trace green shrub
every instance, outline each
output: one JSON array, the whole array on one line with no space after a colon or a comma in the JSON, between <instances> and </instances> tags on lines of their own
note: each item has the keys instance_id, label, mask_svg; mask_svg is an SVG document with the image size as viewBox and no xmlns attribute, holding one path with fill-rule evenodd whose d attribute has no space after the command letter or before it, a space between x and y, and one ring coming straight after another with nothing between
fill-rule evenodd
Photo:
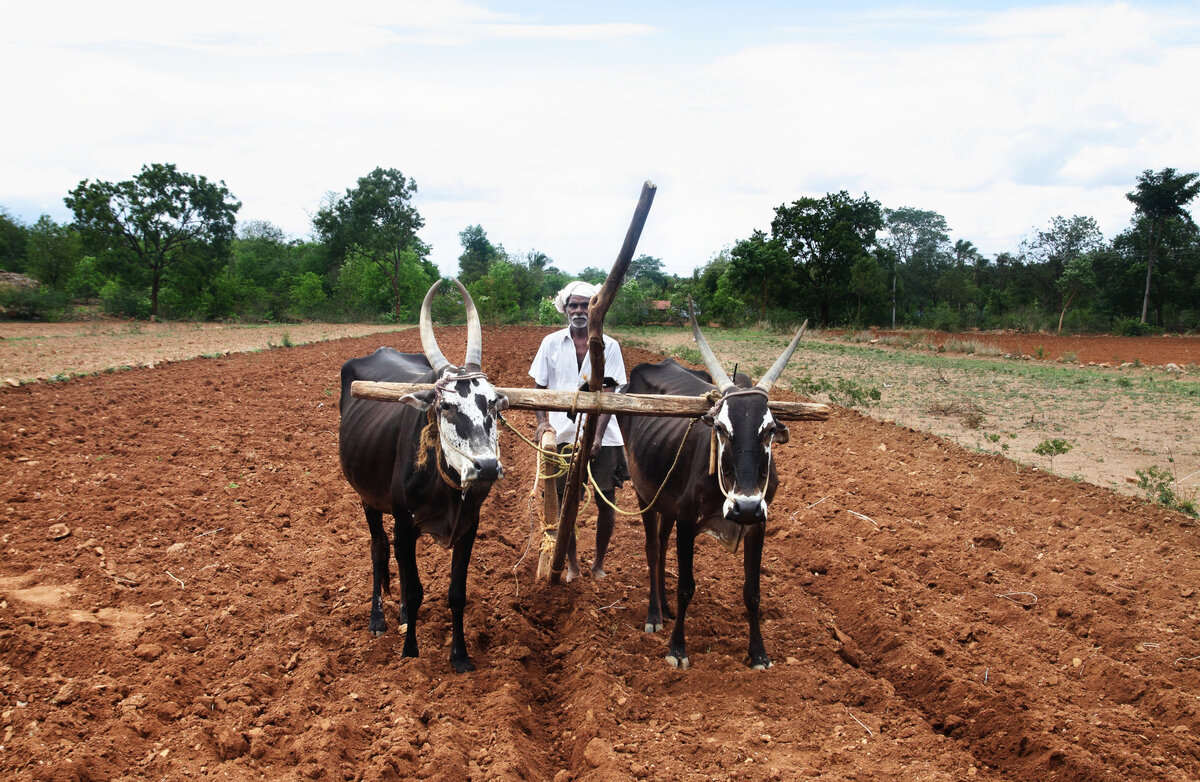
<instances>
[{"instance_id":1,"label":"green shrub","mask_svg":"<svg viewBox=\"0 0 1200 782\"><path fill-rule=\"evenodd\" d=\"M36 287L17 287L4 285L0 287L0 316L8 319L23 320L58 320L70 305L70 299L65 293L42 286Z\"/></svg>"},{"instance_id":2,"label":"green shrub","mask_svg":"<svg viewBox=\"0 0 1200 782\"><path fill-rule=\"evenodd\" d=\"M106 314L143 319L150 317L150 298L146 290L127 286L116 279L110 279L101 287L99 295L102 309Z\"/></svg>"},{"instance_id":3,"label":"green shrub","mask_svg":"<svg viewBox=\"0 0 1200 782\"><path fill-rule=\"evenodd\" d=\"M1147 499L1168 508L1182 512L1196 518L1198 514L1197 504L1194 500L1180 497L1171 484L1176 484L1176 478L1172 470L1161 468L1156 465L1152 465L1145 470L1136 470L1135 472L1139 479L1137 485L1144 493Z\"/></svg>"},{"instance_id":4,"label":"green shrub","mask_svg":"<svg viewBox=\"0 0 1200 782\"><path fill-rule=\"evenodd\" d=\"M810 377L792 379L792 391L811 397L821 393L827 394L831 403L846 407L867 406L881 399L881 390L876 387L863 385L857 381L839 377L834 382L828 379L814 380Z\"/></svg>"},{"instance_id":5,"label":"green shrub","mask_svg":"<svg viewBox=\"0 0 1200 782\"><path fill-rule=\"evenodd\" d=\"M1117 336L1136 336L1159 335L1164 331L1161 328L1147 323L1142 323L1137 317L1115 318L1112 325L1112 333Z\"/></svg>"}]
</instances>

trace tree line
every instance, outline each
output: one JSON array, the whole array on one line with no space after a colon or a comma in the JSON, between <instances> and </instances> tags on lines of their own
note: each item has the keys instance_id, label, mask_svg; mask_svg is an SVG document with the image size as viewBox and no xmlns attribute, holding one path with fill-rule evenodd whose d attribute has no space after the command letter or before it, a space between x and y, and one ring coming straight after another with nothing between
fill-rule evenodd
<instances>
[{"instance_id":1,"label":"tree line","mask_svg":"<svg viewBox=\"0 0 1200 782\"><path fill-rule=\"evenodd\" d=\"M968 240L951 241L948 221L937 212L913 207L886 208L865 193L857 199L844 190L777 206L768 231L757 230L721 249L686 276L665 274L661 260L644 254L635 259L609 317L610 323L635 325L681 319L690 295L706 320L732 326L756 323L782 328L806 318L823 325L937 328L944 330L1000 328L1138 333L1200 329L1200 233L1187 208L1200 190L1200 174L1165 169L1140 173L1129 194L1131 224L1109 241L1091 216L1055 216L1010 250L987 258ZM306 319L411 322L439 270L428 259L430 248L418 235L425 224L414 203L418 184L395 169L376 168L342 194L328 194L312 221L312 236L298 241L266 221L236 221L241 205L224 185L166 164L150 164L126 182L82 181L64 199L75 220L60 225L46 215L26 226L0 207L0 270L25 274L41 283L34 288L0 284L0 310L9 317L67 318L80 301L112 314L140 318L288 321ZM569 275L538 249L510 253L476 224L460 231L459 275L489 323L560 322L551 298L570 278L601 282L608 271L591 267ZM447 292L433 303L435 315L444 321L457 318L454 298Z\"/></svg>"}]
</instances>

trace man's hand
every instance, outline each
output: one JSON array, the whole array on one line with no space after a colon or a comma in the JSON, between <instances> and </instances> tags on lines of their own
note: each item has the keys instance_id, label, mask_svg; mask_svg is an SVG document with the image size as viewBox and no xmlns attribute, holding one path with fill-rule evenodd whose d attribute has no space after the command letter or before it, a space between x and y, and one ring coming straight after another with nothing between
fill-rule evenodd
<instances>
[{"instance_id":1,"label":"man's hand","mask_svg":"<svg viewBox=\"0 0 1200 782\"><path fill-rule=\"evenodd\" d=\"M545 433L548 432L552 434L556 434L555 430L548 421L539 422L535 436L535 441L540 444Z\"/></svg>"}]
</instances>

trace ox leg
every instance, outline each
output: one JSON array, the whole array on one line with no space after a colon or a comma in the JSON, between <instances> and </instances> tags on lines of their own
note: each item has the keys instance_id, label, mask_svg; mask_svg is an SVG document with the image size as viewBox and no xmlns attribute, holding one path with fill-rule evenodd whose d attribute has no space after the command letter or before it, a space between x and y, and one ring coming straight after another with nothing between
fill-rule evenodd
<instances>
[{"instance_id":1,"label":"ox leg","mask_svg":"<svg viewBox=\"0 0 1200 782\"><path fill-rule=\"evenodd\" d=\"M690 662L686 652L685 629L686 613L695 590L693 563L696 532L694 522L679 520L676 529L676 540L678 571L677 596L677 615L670 640L668 653L666 659L672 666L684 669L689 668Z\"/></svg>"},{"instance_id":2,"label":"ox leg","mask_svg":"<svg viewBox=\"0 0 1200 782\"><path fill-rule=\"evenodd\" d=\"M595 542L596 546L595 555L591 569L592 576L597 579L603 578L607 575L603 567L603 562L610 543L615 526L615 511L602 499L597 499L597 522ZM611 489L602 493L608 502L616 505L616 489Z\"/></svg>"},{"instance_id":3,"label":"ox leg","mask_svg":"<svg viewBox=\"0 0 1200 782\"><path fill-rule=\"evenodd\" d=\"M674 526L674 520L659 514L658 534L659 538L659 544L657 568L658 572L659 596L662 618L667 619L674 619L675 615L667 598L666 585L666 564L669 551L669 544L671 532Z\"/></svg>"},{"instance_id":4,"label":"ox leg","mask_svg":"<svg viewBox=\"0 0 1200 782\"><path fill-rule=\"evenodd\" d=\"M664 569L660 566L662 561L662 547L659 531L662 520L661 515L653 511L647 511L642 514L645 533L645 552L648 569L649 583L648 611L644 632L656 632L663 628L663 603L665 597L663 579Z\"/></svg>"},{"instance_id":5,"label":"ox leg","mask_svg":"<svg viewBox=\"0 0 1200 782\"><path fill-rule=\"evenodd\" d=\"M464 635L464 613L466 602L466 588L469 561L476 537L478 522L477 517L470 530L465 533L454 546L453 550L448 598L452 617L452 641L450 655L450 662L457 674L476 670L467 652Z\"/></svg>"},{"instance_id":6,"label":"ox leg","mask_svg":"<svg viewBox=\"0 0 1200 782\"><path fill-rule=\"evenodd\" d=\"M423 600L423 589L418 572L415 553L417 532L412 523L411 515L401 512L395 512L394 541L395 554L400 577L402 610L401 621L406 623L403 657L418 657L418 649L416 637L416 628L418 612Z\"/></svg>"},{"instance_id":7,"label":"ox leg","mask_svg":"<svg viewBox=\"0 0 1200 782\"><path fill-rule=\"evenodd\" d=\"M765 524L757 524L749 532L744 542L744 582L743 597L749 623L749 664L755 669L764 669L772 667L772 663L766 652L760 626L760 582L761 564Z\"/></svg>"},{"instance_id":8,"label":"ox leg","mask_svg":"<svg viewBox=\"0 0 1200 782\"><path fill-rule=\"evenodd\" d=\"M364 505L364 509L371 536L371 554L373 575L372 596L369 624L369 632L376 636L382 635L386 630L386 621L383 613L382 594L390 594L389 545L386 533L383 527L381 512Z\"/></svg>"}]
</instances>

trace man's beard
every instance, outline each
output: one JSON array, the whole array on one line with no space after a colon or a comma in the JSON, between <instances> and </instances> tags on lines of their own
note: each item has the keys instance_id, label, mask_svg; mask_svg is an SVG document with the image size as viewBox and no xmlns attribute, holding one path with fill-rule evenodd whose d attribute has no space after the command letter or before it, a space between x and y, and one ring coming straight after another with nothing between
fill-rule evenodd
<instances>
[{"instance_id":1,"label":"man's beard","mask_svg":"<svg viewBox=\"0 0 1200 782\"><path fill-rule=\"evenodd\" d=\"M588 325L588 316L584 314L571 316L569 321L571 328L579 330L586 329Z\"/></svg>"}]
</instances>

